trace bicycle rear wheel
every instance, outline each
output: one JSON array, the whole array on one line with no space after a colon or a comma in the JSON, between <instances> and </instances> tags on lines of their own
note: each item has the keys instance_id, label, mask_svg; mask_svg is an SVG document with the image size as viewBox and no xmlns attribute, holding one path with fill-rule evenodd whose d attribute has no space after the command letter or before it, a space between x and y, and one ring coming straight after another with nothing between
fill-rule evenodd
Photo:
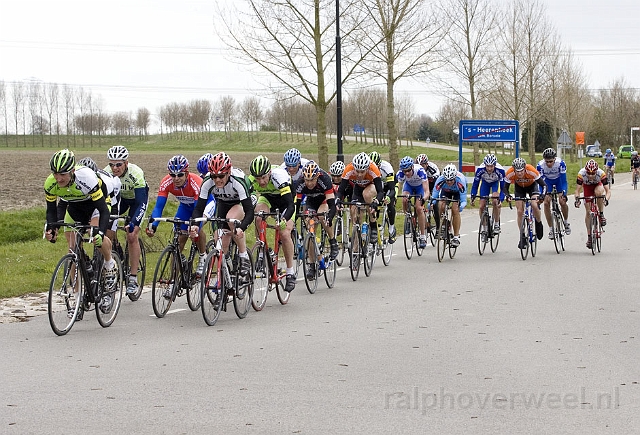
<instances>
[{"instance_id":1,"label":"bicycle rear wheel","mask_svg":"<svg viewBox=\"0 0 640 435\"><path fill-rule=\"evenodd\" d=\"M317 282L319 275L319 265L317 259L318 248L316 243L315 234L311 232L308 232L305 237L303 244L306 254L303 263L303 271L305 283L309 293L314 294L317 288ZM312 251L315 255L315 260L310 259Z\"/></svg>"},{"instance_id":2,"label":"bicycle rear wheel","mask_svg":"<svg viewBox=\"0 0 640 435\"><path fill-rule=\"evenodd\" d=\"M280 303L284 305L288 303L290 296L290 292L285 291L286 275L284 272L286 269L286 261L284 255L284 251L281 247L278 251L277 260L277 264L278 276L282 276L282 278L277 280L276 287L276 291L277 297Z\"/></svg>"},{"instance_id":3,"label":"bicycle rear wheel","mask_svg":"<svg viewBox=\"0 0 640 435\"><path fill-rule=\"evenodd\" d=\"M483 255L487 244L489 233L488 235L489 229L488 230L490 224L488 214L483 213L480 221L478 233L478 251L480 255Z\"/></svg>"},{"instance_id":4,"label":"bicycle rear wheel","mask_svg":"<svg viewBox=\"0 0 640 435\"><path fill-rule=\"evenodd\" d=\"M500 236L500 232L496 233L493 229L494 224L495 226L495 221L492 216L489 224L490 226L488 230L488 234L490 241L491 250L494 254L496 252L499 242Z\"/></svg>"},{"instance_id":5,"label":"bicycle rear wheel","mask_svg":"<svg viewBox=\"0 0 640 435\"><path fill-rule=\"evenodd\" d=\"M78 263L74 254L67 254L61 258L54 270L50 284L47 309L50 325L54 333L59 336L64 335L70 331L82 308L82 301L84 297L84 280L79 270Z\"/></svg>"},{"instance_id":6,"label":"bicycle rear wheel","mask_svg":"<svg viewBox=\"0 0 640 435\"><path fill-rule=\"evenodd\" d=\"M414 236L414 229L412 223L412 219L411 212L409 211L405 213L404 222L404 227L403 231L404 245L406 257L410 260L412 258L414 246L413 240Z\"/></svg>"},{"instance_id":7,"label":"bicycle rear wheel","mask_svg":"<svg viewBox=\"0 0 640 435\"><path fill-rule=\"evenodd\" d=\"M449 235L448 228L449 224L447 218L443 215L441 218L441 227L439 231L438 239L437 244L437 258L440 263L444 258L445 253L447 246L449 242Z\"/></svg>"},{"instance_id":8,"label":"bicycle rear wheel","mask_svg":"<svg viewBox=\"0 0 640 435\"><path fill-rule=\"evenodd\" d=\"M381 244L382 260L384 265L388 266L390 263L393 251L393 244L389 242L390 234L390 224L388 216L385 209L383 216L383 224L381 236Z\"/></svg>"},{"instance_id":9,"label":"bicycle rear wheel","mask_svg":"<svg viewBox=\"0 0 640 435\"><path fill-rule=\"evenodd\" d=\"M115 263L117 272L116 280L112 288L108 289L106 285L105 274L104 268L100 272L98 282L100 289L98 293L98 299L95 304L95 310L98 322L103 327L109 327L114 321L118 314L122 298L124 286L124 278L121 259L115 251L112 251L112 257ZM109 299L105 299L108 295Z\"/></svg>"},{"instance_id":10,"label":"bicycle rear wheel","mask_svg":"<svg viewBox=\"0 0 640 435\"><path fill-rule=\"evenodd\" d=\"M155 315L159 318L164 317L168 311L175 295L179 279L177 262L179 257L176 257L173 246L167 246L160 255L155 269L152 287L152 305Z\"/></svg>"},{"instance_id":11,"label":"bicycle rear wheel","mask_svg":"<svg viewBox=\"0 0 640 435\"><path fill-rule=\"evenodd\" d=\"M348 248L348 229L344 230L345 226L344 223L345 219L342 214L338 216L335 222L334 234L338 243L338 249L339 247L338 255L335 260L335 261L338 266L342 266L344 259L345 252Z\"/></svg>"},{"instance_id":12,"label":"bicycle rear wheel","mask_svg":"<svg viewBox=\"0 0 640 435\"><path fill-rule=\"evenodd\" d=\"M254 259L253 272L253 279L254 285L253 289L252 306L255 311L261 311L266 304L268 292L269 292L269 268L267 256L268 255L264 245L258 243L253 247L252 254L252 258Z\"/></svg>"},{"instance_id":13,"label":"bicycle rear wheel","mask_svg":"<svg viewBox=\"0 0 640 435\"><path fill-rule=\"evenodd\" d=\"M429 213L426 213L426 234L433 248L434 247L436 246L436 226L431 212L427 212Z\"/></svg>"},{"instance_id":14,"label":"bicycle rear wheel","mask_svg":"<svg viewBox=\"0 0 640 435\"><path fill-rule=\"evenodd\" d=\"M350 273L353 281L356 281L358 278L361 260L361 247L362 249L361 235L359 225L354 225L352 229L352 235L350 241L349 249L350 267Z\"/></svg>"},{"instance_id":15,"label":"bicycle rear wheel","mask_svg":"<svg viewBox=\"0 0 640 435\"><path fill-rule=\"evenodd\" d=\"M300 269L304 261L305 252L304 245L302 241L302 237L295 226L292 230L291 236L293 243L294 250L293 254L294 266L294 274L297 276Z\"/></svg>"},{"instance_id":16,"label":"bicycle rear wheel","mask_svg":"<svg viewBox=\"0 0 640 435\"><path fill-rule=\"evenodd\" d=\"M142 239L138 238L139 248L140 248L139 263L137 272L137 276L138 288L136 292L132 294L127 294L128 298L132 301L137 301L140 297L143 291L144 284L146 276L146 250ZM129 247L127 243L124 259L121 259L123 263L123 268L130 269ZM127 279L126 273L123 278Z\"/></svg>"},{"instance_id":17,"label":"bicycle rear wheel","mask_svg":"<svg viewBox=\"0 0 640 435\"><path fill-rule=\"evenodd\" d=\"M637 175L634 170L633 179L633 186L634 190L637 190L638 180L638 175Z\"/></svg>"},{"instance_id":18,"label":"bicycle rear wheel","mask_svg":"<svg viewBox=\"0 0 640 435\"><path fill-rule=\"evenodd\" d=\"M195 244L192 244L189 260L187 264L187 268L184 272L188 278L184 281L188 282L189 286L187 290L187 302L191 311L196 311L200 309L201 299L201 284L200 286L201 277L196 274L199 258L199 253Z\"/></svg>"},{"instance_id":19,"label":"bicycle rear wheel","mask_svg":"<svg viewBox=\"0 0 640 435\"><path fill-rule=\"evenodd\" d=\"M240 277L239 272L236 276L234 288L233 301L234 310L238 318L242 319L246 317L251 306L251 302L253 294L253 278L254 274L253 261L251 257L251 253L247 250L247 254L249 255L249 259L250 269L248 281L244 282ZM239 257L237 261L241 261ZM236 255L240 255L237 252Z\"/></svg>"},{"instance_id":20,"label":"bicycle rear wheel","mask_svg":"<svg viewBox=\"0 0 640 435\"><path fill-rule=\"evenodd\" d=\"M597 244L598 221L598 217L596 213L591 213L591 235L590 233L591 241L591 250L593 255L595 255L597 249L599 251Z\"/></svg>"},{"instance_id":21,"label":"bicycle rear wheel","mask_svg":"<svg viewBox=\"0 0 640 435\"><path fill-rule=\"evenodd\" d=\"M209 326L214 326L219 317L222 308L224 293L220 288L223 284L218 274L218 267L219 253L214 249L209 252L205 261L205 266L201 282L201 310L205 323Z\"/></svg>"},{"instance_id":22,"label":"bicycle rear wheel","mask_svg":"<svg viewBox=\"0 0 640 435\"><path fill-rule=\"evenodd\" d=\"M537 250L537 242L538 240L535 228L536 224L534 219L532 219L530 224L529 227L530 230L528 234L529 234L530 247L532 258L536 256Z\"/></svg>"}]
</instances>

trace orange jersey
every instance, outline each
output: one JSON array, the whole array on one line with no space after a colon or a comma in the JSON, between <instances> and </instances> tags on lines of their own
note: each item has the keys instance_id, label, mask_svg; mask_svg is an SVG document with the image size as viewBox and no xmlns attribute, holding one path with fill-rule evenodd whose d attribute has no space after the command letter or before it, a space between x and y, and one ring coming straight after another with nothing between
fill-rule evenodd
<instances>
[{"instance_id":1,"label":"orange jersey","mask_svg":"<svg viewBox=\"0 0 640 435\"><path fill-rule=\"evenodd\" d=\"M371 162L369 167L363 177L359 176L356 171L352 163L347 164L343 173L342 178L346 179L359 186L363 188L373 183L374 178L381 178L381 174L380 171L375 163Z\"/></svg>"},{"instance_id":2,"label":"orange jersey","mask_svg":"<svg viewBox=\"0 0 640 435\"><path fill-rule=\"evenodd\" d=\"M512 184L516 184L522 187L528 187L537 182L537 181L541 176L534 166L527 164L523 174L517 174L512 166L507 169L505 176L505 182Z\"/></svg>"}]
</instances>

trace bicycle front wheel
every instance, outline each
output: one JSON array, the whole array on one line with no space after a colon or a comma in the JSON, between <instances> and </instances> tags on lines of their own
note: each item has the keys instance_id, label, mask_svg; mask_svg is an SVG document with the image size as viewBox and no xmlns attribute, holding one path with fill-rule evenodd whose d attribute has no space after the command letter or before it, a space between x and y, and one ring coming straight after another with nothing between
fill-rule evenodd
<instances>
[{"instance_id":1,"label":"bicycle front wheel","mask_svg":"<svg viewBox=\"0 0 640 435\"><path fill-rule=\"evenodd\" d=\"M564 225L559 216L554 212L552 218L552 227L554 246L557 253L559 254L561 250L561 244L562 236L561 229L560 225Z\"/></svg>"},{"instance_id":2,"label":"bicycle front wheel","mask_svg":"<svg viewBox=\"0 0 640 435\"><path fill-rule=\"evenodd\" d=\"M284 250L280 248L277 255L277 264L278 278L276 284L276 291L277 297L280 303L284 305L288 303L290 296L290 292L285 291L286 273L284 272L286 269L286 261L284 255ZM297 272L296 275L297 278Z\"/></svg>"},{"instance_id":3,"label":"bicycle front wheel","mask_svg":"<svg viewBox=\"0 0 640 435\"><path fill-rule=\"evenodd\" d=\"M530 230L529 234L530 246L532 258L536 256L537 250L537 242L538 240L536 230L536 221L532 219L529 226Z\"/></svg>"},{"instance_id":4,"label":"bicycle front wheel","mask_svg":"<svg viewBox=\"0 0 640 435\"><path fill-rule=\"evenodd\" d=\"M319 269L317 259L317 254L318 250L314 233L308 232L304 239L303 245L305 249L305 257L303 263L303 271L305 283L309 293L314 294L317 288L317 281L319 274ZM312 253L316 254L316 259L312 260L311 257Z\"/></svg>"},{"instance_id":5,"label":"bicycle front wheel","mask_svg":"<svg viewBox=\"0 0 640 435\"><path fill-rule=\"evenodd\" d=\"M496 233L493 229L494 224L495 226L495 221L492 217L489 223L490 227L489 231L488 231L491 237L490 238L490 242L491 250L494 254L496 252L499 242L500 236L500 232Z\"/></svg>"},{"instance_id":6,"label":"bicycle front wheel","mask_svg":"<svg viewBox=\"0 0 640 435\"><path fill-rule=\"evenodd\" d=\"M84 281L82 275L79 270L78 264L73 254L67 254L61 258L53 272L48 295L48 315L51 328L56 335L61 336L69 332L82 309L82 301L84 297Z\"/></svg>"},{"instance_id":7,"label":"bicycle front wheel","mask_svg":"<svg viewBox=\"0 0 640 435\"><path fill-rule=\"evenodd\" d=\"M254 259L253 272L253 280L254 284L253 289L252 306L255 311L261 311L266 304L269 287L269 269L267 255L268 255L264 245L257 244L253 247L252 254L252 258Z\"/></svg>"},{"instance_id":8,"label":"bicycle front wheel","mask_svg":"<svg viewBox=\"0 0 640 435\"><path fill-rule=\"evenodd\" d=\"M223 303L224 292L221 290L223 283L219 282L218 267L219 253L214 249L209 252L205 261L205 266L201 280L201 310L205 323L209 326L214 326L219 317Z\"/></svg>"},{"instance_id":9,"label":"bicycle front wheel","mask_svg":"<svg viewBox=\"0 0 640 435\"><path fill-rule=\"evenodd\" d=\"M246 317L251 306L251 302L253 294L253 278L254 274L253 261L251 257L251 254L248 250L250 269L249 277L247 281L243 281L239 275L236 278L235 290L233 296L233 300L234 310L238 318L242 319Z\"/></svg>"},{"instance_id":10,"label":"bicycle front wheel","mask_svg":"<svg viewBox=\"0 0 640 435\"><path fill-rule=\"evenodd\" d=\"M105 273L104 268L101 272L99 282L100 290L99 292L100 300L96 301L96 305L95 310L98 322L103 327L109 327L114 321L118 314L121 303L124 286L124 279L122 263L118 254L112 250L112 257L115 263L117 272L116 279L112 287L108 289L105 277Z\"/></svg>"},{"instance_id":11,"label":"bicycle front wheel","mask_svg":"<svg viewBox=\"0 0 640 435\"><path fill-rule=\"evenodd\" d=\"M441 226L439 232L437 244L437 256L439 263L443 260L449 240L448 225L448 220L444 215L441 219Z\"/></svg>"},{"instance_id":12,"label":"bicycle front wheel","mask_svg":"<svg viewBox=\"0 0 640 435\"><path fill-rule=\"evenodd\" d=\"M159 256L156 266L152 286L152 304L155 315L159 318L164 317L168 311L170 307L174 297L178 283L177 261L179 261L174 251L173 246L167 246Z\"/></svg>"},{"instance_id":13,"label":"bicycle front wheel","mask_svg":"<svg viewBox=\"0 0 640 435\"><path fill-rule=\"evenodd\" d=\"M143 291L146 274L146 250L142 239L138 238L139 248L140 249L139 262L137 273L138 288L136 292L131 294L126 295L132 301L137 301L140 297ZM122 258L123 266L124 267L130 267L129 258L129 248L127 244L124 260ZM123 277L126 279L126 275Z\"/></svg>"},{"instance_id":14,"label":"bicycle front wheel","mask_svg":"<svg viewBox=\"0 0 640 435\"><path fill-rule=\"evenodd\" d=\"M483 213L480 221L478 233L478 251L480 255L483 255L487 244L489 233L489 227L490 223L488 214Z\"/></svg>"},{"instance_id":15,"label":"bicycle front wheel","mask_svg":"<svg viewBox=\"0 0 640 435\"><path fill-rule=\"evenodd\" d=\"M358 278L361 260L361 250L362 246L360 229L358 225L354 225L352 231L352 236L350 242L349 250L350 264L350 273L353 281L356 281Z\"/></svg>"},{"instance_id":16,"label":"bicycle front wheel","mask_svg":"<svg viewBox=\"0 0 640 435\"><path fill-rule=\"evenodd\" d=\"M384 216L382 232L381 237L381 246L383 265L388 266L391 260L393 249L393 245L390 241L390 225L388 217L385 210Z\"/></svg>"},{"instance_id":17,"label":"bicycle front wheel","mask_svg":"<svg viewBox=\"0 0 640 435\"><path fill-rule=\"evenodd\" d=\"M434 220L431 212L428 212L426 218L426 234L430 242L432 247L436 247L436 228Z\"/></svg>"},{"instance_id":18,"label":"bicycle front wheel","mask_svg":"<svg viewBox=\"0 0 640 435\"><path fill-rule=\"evenodd\" d=\"M345 232L344 225L344 221L345 219L343 215L341 215L336 218L334 231L336 239L338 243L338 255L335 260L335 261L338 266L342 266L344 259L345 251L347 250L348 228Z\"/></svg>"},{"instance_id":19,"label":"bicycle front wheel","mask_svg":"<svg viewBox=\"0 0 640 435\"><path fill-rule=\"evenodd\" d=\"M529 234L530 236L530 227L528 218L524 215L522 222L520 230L520 251L522 260L526 260L528 256L529 251L530 239ZM526 242L523 244L521 243Z\"/></svg>"},{"instance_id":20,"label":"bicycle front wheel","mask_svg":"<svg viewBox=\"0 0 640 435\"><path fill-rule=\"evenodd\" d=\"M187 266L187 270L183 271L186 276L185 282L188 284L187 293L187 303L191 311L196 311L200 309L201 301L201 276L197 275L197 268L199 260L199 252L194 244L192 245Z\"/></svg>"},{"instance_id":21,"label":"bicycle front wheel","mask_svg":"<svg viewBox=\"0 0 640 435\"><path fill-rule=\"evenodd\" d=\"M413 240L414 236L414 229L412 223L412 217L410 212L405 213L404 222L403 234L404 242L405 254L408 260L412 258L414 246Z\"/></svg>"}]
</instances>

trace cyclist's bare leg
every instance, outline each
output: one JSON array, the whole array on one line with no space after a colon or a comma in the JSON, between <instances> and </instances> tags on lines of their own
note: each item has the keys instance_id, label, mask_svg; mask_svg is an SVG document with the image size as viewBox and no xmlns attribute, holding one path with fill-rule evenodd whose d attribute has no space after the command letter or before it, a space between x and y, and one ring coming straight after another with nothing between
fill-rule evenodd
<instances>
[{"instance_id":1,"label":"cyclist's bare leg","mask_svg":"<svg viewBox=\"0 0 640 435\"><path fill-rule=\"evenodd\" d=\"M539 197L539 195L535 194L531 196L531 203L534 217L536 222L541 222L541 211L537 202Z\"/></svg>"},{"instance_id":2,"label":"cyclist's bare leg","mask_svg":"<svg viewBox=\"0 0 640 435\"><path fill-rule=\"evenodd\" d=\"M139 266L140 254L140 246L138 241L138 237L140 229L140 226L135 226L133 232L127 232L126 236L129 248L130 268L131 271L137 271Z\"/></svg>"},{"instance_id":3,"label":"cyclist's bare leg","mask_svg":"<svg viewBox=\"0 0 640 435\"><path fill-rule=\"evenodd\" d=\"M551 197L550 195L546 195L544 199L544 212L547 223L549 227L552 227L552 223L551 204Z\"/></svg>"},{"instance_id":4,"label":"cyclist's bare leg","mask_svg":"<svg viewBox=\"0 0 640 435\"><path fill-rule=\"evenodd\" d=\"M103 239L101 247L99 248L102 254L105 261L110 263L112 256L111 254L112 246L111 240L107 237L103 235ZM99 224L99 217L93 217L90 222L90 226L97 227Z\"/></svg>"},{"instance_id":5,"label":"cyclist's bare leg","mask_svg":"<svg viewBox=\"0 0 640 435\"><path fill-rule=\"evenodd\" d=\"M453 203L451 204L452 216L452 220L453 232L454 236L459 237L460 235L461 218L460 209L459 203Z\"/></svg>"},{"instance_id":6,"label":"cyclist's bare leg","mask_svg":"<svg viewBox=\"0 0 640 435\"><path fill-rule=\"evenodd\" d=\"M604 200L603 196L605 195L605 191L604 186L600 185L599 185L595 187L594 191L594 195L596 196L600 196L601 197L597 199L597 204L599 212L602 213L604 212Z\"/></svg>"},{"instance_id":7,"label":"cyclist's bare leg","mask_svg":"<svg viewBox=\"0 0 640 435\"><path fill-rule=\"evenodd\" d=\"M524 201L522 200L516 200L515 202L517 213L517 224L519 229L521 228L524 214Z\"/></svg>"},{"instance_id":8,"label":"cyclist's bare leg","mask_svg":"<svg viewBox=\"0 0 640 435\"><path fill-rule=\"evenodd\" d=\"M482 215L486 206L486 200L481 198L479 201L479 217L482 218Z\"/></svg>"},{"instance_id":9,"label":"cyclist's bare leg","mask_svg":"<svg viewBox=\"0 0 640 435\"><path fill-rule=\"evenodd\" d=\"M499 193L495 191L492 195L493 214L494 220L494 224L500 222L500 217L501 205L499 201Z\"/></svg>"},{"instance_id":10,"label":"cyclist's bare leg","mask_svg":"<svg viewBox=\"0 0 640 435\"><path fill-rule=\"evenodd\" d=\"M420 229L420 233L423 237L425 235L426 221L425 209L423 206L422 201L418 198L417 197L416 204L416 209L418 220L418 225Z\"/></svg>"},{"instance_id":11,"label":"cyclist's bare leg","mask_svg":"<svg viewBox=\"0 0 640 435\"><path fill-rule=\"evenodd\" d=\"M243 231L235 235L235 224L229 221L229 227L232 231L234 239L238 248L238 252L242 254L246 253L246 238ZM236 204L229 209L226 217L229 219L235 219L241 221L244 217L244 211L241 204ZM229 243L228 235L225 235L226 239L226 246L225 243L225 239L223 236L223 250L227 251ZM255 209L259 209L257 208L263 204L258 204Z\"/></svg>"},{"instance_id":12,"label":"cyclist's bare leg","mask_svg":"<svg viewBox=\"0 0 640 435\"><path fill-rule=\"evenodd\" d=\"M291 231L293 231L294 223L290 218L286 223L285 229L280 231L280 239L282 242L282 248L284 253L287 269L291 269L294 265L293 258L294 247L293 242L291 235Z\"/></svg>"},{"instance_id":13,"label":"cyclist's bare leg","mask_svg":"<svg viewBox=\"0 0 640 435\"><path fill-rule=\"evenodd\" d=\"M324 216L319 216L319 220L327 235L330 239L334 239L334 235L333 226L329 226L327 225L327 221ZM328 208L328 204L327 204L322 203L318 209L318 213L328 212L329 206Z\"/></svg>"},{"instance_id":14,"label":"cyclist's bare leg","mask_svg":"<svg viewBox=\"0 0 640 435\"><path fill-rule=\"evenodd\" d=\"M587 234L590 235L591 233L591 228L590 209L591 205L590 201L584 200L585 218L585 225L587 230Z\"/></svg>"},{"instance_id":15,"label":"cyclist's bare leg","mask_svg":"<svg viewBox=\"0 0 640 435\"><path fill-rule=\"evenodd\" d=\"M567 196L563 193L558 197L559 199L559 203L561 211L565 221L568 220L569 209L567 201Z\"/></svg>"}]
</instances>

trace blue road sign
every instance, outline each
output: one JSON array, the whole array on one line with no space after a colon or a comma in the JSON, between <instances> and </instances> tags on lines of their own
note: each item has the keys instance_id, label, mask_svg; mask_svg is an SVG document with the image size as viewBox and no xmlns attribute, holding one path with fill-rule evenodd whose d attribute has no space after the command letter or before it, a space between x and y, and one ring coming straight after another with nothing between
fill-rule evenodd
<instances>
[{"instance_id":1,"label":"blue road sign","mask_svg":"<svg viewBox=\"0 0 640 435\"><path fill-rule=\"evenodd\" d=\"M488 121L482 121L470 122L460 121L460 139L464 142L518 142L518 127L516 123L507 121L495 123Z\"/></svg>"}]
</instances>

